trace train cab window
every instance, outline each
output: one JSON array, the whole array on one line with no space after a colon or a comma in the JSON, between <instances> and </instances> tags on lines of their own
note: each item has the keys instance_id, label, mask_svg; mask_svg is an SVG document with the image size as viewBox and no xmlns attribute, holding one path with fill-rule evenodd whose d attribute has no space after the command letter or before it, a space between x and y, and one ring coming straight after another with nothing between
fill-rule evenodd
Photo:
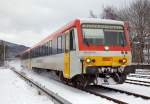
<instances>
[{"instance_id":1,"label":"train cab window","mask_svg":"<svg viewBox=\"0 0 150 104\"><path fill-rule=\"evenodd\" d=\"M62 51L62 36L59 36L57 39L57 44L58 42L57 46L58 44L57 48L58 46L57 51L59 53L63 52Z\"/></svg>"},{"instance_id":2,"label":"train cab window","mask_svg":"<svg viewBox=\"0 0 150 104\"><path fill-rule=\"evenodd\" d=\"M73 50L75 50L76 46L75 45L75 39L74 30L73 28L70 32L70 51Z\"/></svg>"}]
</instances>

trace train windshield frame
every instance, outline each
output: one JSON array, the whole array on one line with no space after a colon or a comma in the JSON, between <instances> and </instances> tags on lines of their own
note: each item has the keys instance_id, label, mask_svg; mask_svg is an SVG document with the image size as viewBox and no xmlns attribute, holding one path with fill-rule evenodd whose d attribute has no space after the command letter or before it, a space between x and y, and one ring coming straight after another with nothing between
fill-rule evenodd
<instances>
[{"instance_id":1,"label":"train windshield frame","mask_svg":"<svg viewBox=\"0 0 150 104\"><path fill-rule=\"evenodd\" d=\"M115 46L113 45L120 46L125 46L127 43L125 36L124 29L122 25L118 25L102 24L88 24L86 23L85 25L85 23L81 25L81 30L83 39L83 43L87 45L100 45Z\"/></svg>"}]
</instances>

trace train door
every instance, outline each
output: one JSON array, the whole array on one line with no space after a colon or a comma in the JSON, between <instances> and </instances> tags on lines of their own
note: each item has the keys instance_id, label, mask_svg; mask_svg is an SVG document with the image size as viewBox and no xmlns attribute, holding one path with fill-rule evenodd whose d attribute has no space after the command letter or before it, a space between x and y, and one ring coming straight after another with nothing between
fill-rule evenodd
<instances>
[{"instance_id":1,"label":"train door","mask_svg":"<svg viewBox=\"0 0 150 104\"><path fill-rule=\"evenodd\" d=\"M73 68L74 70L76 66L74 66L76 61L74 61L78 59L75 59L75 52L76 48L75 41L74 28L66 32L65 37L65 45L64 60L64 77L66 78L70 78L72 74L73 71L74 73Z\"/></svg>"},{"instance_id":2,"label":"train door","mask_svg":"<svg viewBox=\"0 0 150 104\"><path fill-rule=\"evenodd\" d=\"M70 37L69 32L68 30L65 34L65 45L64 58L64 73L63 73L65 78L69 78L70 76L69 77L70 73L70 48L69 50L70 44Z\"/></svg>"}]
</instances>

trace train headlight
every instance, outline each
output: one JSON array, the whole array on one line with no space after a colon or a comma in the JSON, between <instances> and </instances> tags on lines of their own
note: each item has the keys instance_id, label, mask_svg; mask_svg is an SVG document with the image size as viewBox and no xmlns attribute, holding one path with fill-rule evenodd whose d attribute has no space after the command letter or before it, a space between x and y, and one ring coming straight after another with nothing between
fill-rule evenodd
<instances>
[{"instance_id":1,"label":"train headlight","mask_svg":"<svg viewBox=\"0 0 150 104\"><path fill-rule=\"evenodd\" d=\"M125 58L121 61L124 63L128 62L127 61L127 59Z\"/></svg>"},{"instance_id":2,"label":"train headlight","mask_svg":"<svg viewBox=\"0 0 150 104\"><path fill-rule=\"evenodd\" d=\"M107 51L110 49L108 48L110 47L106 46L103 48Z\"/></svg>"},{"instance_id":3,"label":"train headlight","mask_svg":"<svg viewBox=\"0 0 150 104\"><path fill-rule=\"evenodd\" d=\"M86 61L86 63L91 63L93 61L89 58L87 58Z\"/></svg>"}]
</instances>

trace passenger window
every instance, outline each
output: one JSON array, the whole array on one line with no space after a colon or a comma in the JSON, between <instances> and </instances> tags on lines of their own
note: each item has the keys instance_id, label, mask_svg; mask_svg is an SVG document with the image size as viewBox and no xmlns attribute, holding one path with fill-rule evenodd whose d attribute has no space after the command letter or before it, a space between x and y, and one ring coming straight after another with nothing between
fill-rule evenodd
<instances>
[{"instance_id":1,"label":"passenger window","mask_svg":"<svg viewBox=\"0 0 150 104\"><path fill-rule=\"evenodd\" d=\"M70 51L73 50L77 49L76 48L75 43L75 39L74 30L73 28L70 32Z\"/></svg>"},{"instance_id":2,"label":"passenger window","mask_svg":"<svg viewBox=\"0 0 150 104\"><path fill-rule=\"evenodd\" d=\"M68 52L69 50L69 34L68 31L65 35L65 39L66 37L65 42L65 52Z\"/></svg>"},{"instance_id":3,"label":"passenger window","mask_svg":"<svg viewBox=\"0 0 150 104\"><path fill-rule=\"evenodd\" d=\"M40 56L42 56L42 46L40 46Z\"/></svg>"},{"instance_id":4,"label":"passenger window","mask_svg":"<svg viewBox=\"0 0 150 104\"><path fill-rule=\"evenodd\" d=\"M58 45L57 52L60 53L62 52L62 38L63 37L59 36L57 42L58 40Z\"/></svg>"},{"instance_id":5,"label":"passenger window","mask_svg":"<svg viewBox=\"0 0 150 104\"><path fill-rule=\"evenodd\" d=\"M57 54L57 38L53 40L52 41L52 54Z\"/></svg>"},{"instance_id":6,"label":"passenger window","mask_svg":"<svg viewBox=\"0 0 150 104\"><path fill-rule=\"evenodd\" d=\"M43 56L47 55L46 54L46 47L44 43L43 48Z\"/></svg>"},{"instance_id":7,"label":"passenger window","mask_svg":"<svg viewBox=\"0 0 150 104\"><path fill-rule=\"evenodd\" d=\"M49 42L45 43L45 46L46 50L45 55L48 55L48 43Z\"/></svg>"},{"instance_id":8,"label":"passenger window","mask_svg":"<svg viewBox=\"0 0 150 104\"><path fill-rule=\"evenodd\" d=\"M63 54L65 50L65 37L66 36L62 35L62 50Z\"/></svg>"},{"instance_id":9,"label":"passenger window","mask_svg":"<svg viewBox=\"0 0 150 104\"><path fill-rule=\"evenodd\" d=\"M49 43L49 48L50 46L49 51L50 53L48 54L52 54L52 40L50 40Z\"/></svg>"}]
</instances>

